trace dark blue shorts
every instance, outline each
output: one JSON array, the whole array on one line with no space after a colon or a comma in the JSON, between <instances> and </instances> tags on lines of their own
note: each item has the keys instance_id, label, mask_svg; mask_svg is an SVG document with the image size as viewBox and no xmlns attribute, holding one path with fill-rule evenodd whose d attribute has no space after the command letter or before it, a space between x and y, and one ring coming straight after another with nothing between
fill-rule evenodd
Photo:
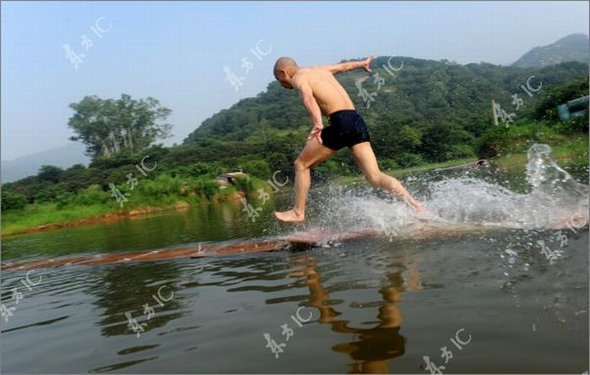
<instances>
[{"instance_id":1,"label":"dark blue shorts","mask_svg":"<svg viewBox=\"0 0 590 375\"><path fill-rule=\"evenodd\" d=\"M321 138L324 146L336 151L344 147L351 147L359 143L370 141L368 130L361 116L354 110L340 110L329 115L329 125L322 130L321 134Z\"/></svg>"}]
</instances>

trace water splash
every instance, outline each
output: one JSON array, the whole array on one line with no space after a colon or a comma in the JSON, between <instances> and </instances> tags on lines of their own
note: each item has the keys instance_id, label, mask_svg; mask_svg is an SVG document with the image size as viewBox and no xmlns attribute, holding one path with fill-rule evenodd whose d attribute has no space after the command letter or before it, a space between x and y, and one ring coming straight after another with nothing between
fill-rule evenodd
<instances>
[{"instance_id":1,"label":"water splash","mask_svg":"<svg viewBox=\"0 0 590 375\"><path fill-rule=\"evenodd\" d=\"M415 192L415 184L424 187L418 197L424 202L432 216L419 217L403 204L387 195L368 187L330 187L314 200L318 205L319 212L317 220L324 227L343 231L360 227L378 230L392 239L417 232L412 225L418 221L436 223L438 233L443 234L445 228L472 226L500 228L500 232L491 232L481 238L492 245L489 255L498 261L497 267L489 269L497 274L495 281L503 292L513 297L516 309L533 298L543 305L544 312L552 316L561 324L569 324L574 330L577 315L588 302L574 293L565 299L558 290L567 289L575 279L569 258L568 239L576 236L588 223L590 189L588 185L576 182L573 177L559 166L551 156L551 148L543 144L535 144L527 152L528 162L521 178L525 177L528 188L526 193L513 191L498 171L485 171L479 175L475 167L449 173L452 177L430 174L404 181ZM542 286L543 293L519 293L526 283L530 291L531 285ZM541 323L539 316L534 323ZM436 258L436 254L428 255Z\"/></svg>"},{"instance_id":2,"label":"water splash","mask_svg":"<svg viewBox=\"0 0 590 375\"><path fill-rule=\"evenodd\" d=\"M508 228L535 229L544 229L563 225L565 221L579 220L576 224L584 225L589 211L589 186L577 182L551 158L551 147L543 144L535 144L527 151L528 161L526 168L526 179L531 189L530 193L517 193L493 181L487 181L481 178L462 176L431 182L426 181L427 190L422 198L431 215L427 218L417 218L415 214L403 204L391 198L385 199L376 196L375 189L363 188L344 189L341 187L329 188L327 193L320 197L321 209L319 216L320 225L333 229L343 229L361 226L379 230L393 238L417 219L449 224L490 225Z\"/></svg>"}]
</instances>

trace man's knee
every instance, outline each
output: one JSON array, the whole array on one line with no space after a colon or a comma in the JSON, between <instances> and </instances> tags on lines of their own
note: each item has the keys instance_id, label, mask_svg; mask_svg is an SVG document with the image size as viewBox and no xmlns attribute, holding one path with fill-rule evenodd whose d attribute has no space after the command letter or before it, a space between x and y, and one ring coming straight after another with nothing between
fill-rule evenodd
<instances>
[{"instance_id":1,"label":"man's knee","mask_svg":"<svg viewBox=\"0 0 590 375\"><path fill-rule=\"evenodd\" d=\"M375 172L367 173L365 176L366 180L373 186L379 186L381 182L382 172L379 171Z\"/></svg>"},{"instance_id":2,"label":"man's knee","mask_svg":"<svg viewBox=\"0 0 590 375\"><path fill-rule=\"evenodd\" d=\"M295 171L301 171L309 168L309 165L306 164L309 164L305 162L299 158L297 158L294 162L294 167Z\"/></svg>"}]
</instances>

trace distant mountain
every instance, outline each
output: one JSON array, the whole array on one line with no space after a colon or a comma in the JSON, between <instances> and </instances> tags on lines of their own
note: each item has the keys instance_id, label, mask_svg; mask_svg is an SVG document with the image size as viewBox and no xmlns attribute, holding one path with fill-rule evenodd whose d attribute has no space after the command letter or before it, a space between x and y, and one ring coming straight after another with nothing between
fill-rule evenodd
<instances>
[{"instance_id":1,"label":"distant mountain","mask_svg":"<svg viewBox=\"0 0 590 375\"><path fill-rule=\"evenodd\" d=\"M572 34L561 39L550 45L534 48L525 54L511 66L524 68L527 67L543 67L569 61L576 61L588 63L590 58L589 36L582 34Z\"/></svg>"},{"instance_id":2,"label":"distant mountain","mask_svg":"<svg viewBox=\"0 0 590 375\"><path fill-rule=\"evenodd\" d=\"M9 161L1 160L1 178L3 183L15 181L28 176L36 175L39 169L43 165L54 165L65 169L70 167L75 164L81 164L88 165L90 159L84 155L85 148L82 143L71 143L64 146L24 156Z\"/></svg>"}]
</instances>

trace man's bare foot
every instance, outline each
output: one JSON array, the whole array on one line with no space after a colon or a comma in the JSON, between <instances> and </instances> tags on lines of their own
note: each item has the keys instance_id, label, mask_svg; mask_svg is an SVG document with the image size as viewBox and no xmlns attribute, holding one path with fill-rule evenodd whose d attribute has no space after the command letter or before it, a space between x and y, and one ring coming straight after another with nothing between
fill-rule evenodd
<instances>
[{"instance_id":1,"label":"man's bare foot","mask_svg":"<svg viewBox=\"0 0 590 375\"><path fill-rule=\"evenodd\" d=\"M290 209L292 210L281 212L279 212L275 211L274 214L276 218L277 219L284 222L303 222L305 218L303 214L297 214L294 209Z\"/></svg>"},{"instance_id":2,"label":"man's bare foot","mask_svg":"<svg viewBox=\"0 0 590 375\"><path fill-rule=\"evenodd\" d=\"M424 204L410 197L406 203L416 214L424 214L429 213L424 205Z\"/></svg>"}]
</instances>

